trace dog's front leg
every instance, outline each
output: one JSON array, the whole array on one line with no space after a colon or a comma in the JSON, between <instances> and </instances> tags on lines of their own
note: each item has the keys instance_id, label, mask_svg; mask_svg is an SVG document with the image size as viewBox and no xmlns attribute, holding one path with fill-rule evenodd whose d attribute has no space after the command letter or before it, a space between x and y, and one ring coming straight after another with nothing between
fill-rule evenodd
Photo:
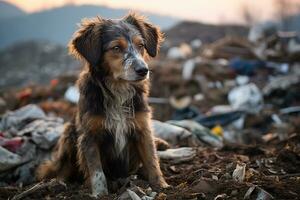
<instances>
[{"instance_id":1,"label":"dog's front leg","mask_svg":"<svg viewBox=\"0 0 300 200\"><path fill-rule=\"evenodd\" d=\"M144 170L148 177L148 179L151 185L157 185L160 187L165 188L170 186L168 185L163 177L159 164L159 160L157 156L156 149L154 141L153 136L148 134L152 134L149 129L148 130L144 130L144 133L140 139L137 145L138 146L138 150L143 166ZM145 134L145 132L146 131L149 133Z\"/></svg>"},{"instance_id":2,"label":"dog's front leg","mask_svg":"<svg viewBox=\"0 0 300 200\"><path fill-rule=\"evenodd\" d=\"M90 182L91 187L93 196L98 197L108 194L107 184L105 175L102 168L101 160L100 156L99 148L97 144L97 141L93 135L84 134L79 137L78 144L78 156L79 164L81 168L84 172L86 177Z\"/></svg>"},{"instance_id":3,"label":"dog's front leg","mask_svg":"<svg viewBox=\"0 0 300 200\"><path fill-rule=\"evenodd\" d=\"M170 186L168 185L163 177L159 164L159 160L157 156L156 148L152 131L149 123L150 119L150 114L147 115L141 114L142 116L137 115L137 119L136 124L140 132L140 136L138 141L137 144L138 153L143 165L143 169L144 173L148 176L148 179L151 185L157 185L160 187L165 188Z\"/></svg>"}]
</instances>

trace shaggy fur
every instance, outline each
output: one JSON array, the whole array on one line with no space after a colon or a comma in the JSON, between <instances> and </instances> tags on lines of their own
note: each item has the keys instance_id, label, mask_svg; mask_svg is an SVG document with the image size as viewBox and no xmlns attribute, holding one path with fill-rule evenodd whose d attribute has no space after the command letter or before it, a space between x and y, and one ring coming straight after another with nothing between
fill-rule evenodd
<instances>
[{"instance_id":1,"label":"shaggy fur","mask_svg":"<svg viewBox=\"0 0 300 200\"><path fill-rule=\"evenodd\" d=\"M107 186L110 181L136 173L140 167L152 185L163 187L168 187L161 172L156 152L155 143L159 146L167 146L164 142L154 138L151 129L151 111L147 101L149 86L149 78L148 67L145 61L148 55L152 57L156 56L162 39L162 35L158 28L149 23L141 16L134 14L130 14L119 20L109 20L98 17L93 19L85 19L69 44L70 53L84 61L86 65L77 82L80 93L80 97L77 114L71 122L67 124L64 132L60 138L53 154L52 160L44 162L37 170L37 176L39 180L54 178L65 180L84 178L90 185L93 195L100 196L107 194L108 190Z\"/></svg>"}]
</instances>

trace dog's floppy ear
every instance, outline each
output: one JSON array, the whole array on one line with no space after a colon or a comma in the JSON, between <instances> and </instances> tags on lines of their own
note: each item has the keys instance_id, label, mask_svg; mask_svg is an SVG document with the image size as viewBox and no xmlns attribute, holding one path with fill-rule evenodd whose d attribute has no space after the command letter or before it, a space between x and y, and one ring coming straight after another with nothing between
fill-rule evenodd
<instances>
[{"instance_id":1,"label":"dog's floppy ear","mask_svg":"<svg viewBox=\"0 0 300 200\"><path fill-rule=\"evenodd\" d=\"M101 33L103 25L105 22L105 20L98 17L96 18L90 19L86 19L82 20L79 30L75 32L73 37L69 43L69 50L70 54L73 54L76 58L83 59L84 59L93 66L97 65L101 56L102 51L101 40Z\"/></svg>"},{"instance_id":2,"label":"dog's floppy ear","mask_svg":"<svg viewBox=\"0 0 300 200\"><path fill-rule=\"evenodd\" d=\"M163 40L163 35L158 27L155 26L149 23L144 16L139 15L135 13L131 13L126 16L125 16L123 20L128 23L135 26L141 33L145 41L145 47L148 53L151 57L155 57L157 55L160 45L160 44Z\"/></svg>"}]
</instances>

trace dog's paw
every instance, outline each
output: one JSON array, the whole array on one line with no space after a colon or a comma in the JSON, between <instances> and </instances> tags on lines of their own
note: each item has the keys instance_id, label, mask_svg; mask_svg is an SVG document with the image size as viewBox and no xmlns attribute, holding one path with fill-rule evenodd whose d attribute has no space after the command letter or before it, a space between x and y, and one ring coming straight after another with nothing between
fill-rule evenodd
<instances>
[{"instance_id":1,"label":"dog's paw","mask_svg":"<svg viewBox=\"0 0 300 200\"><path fill-rule=\"evenodd\" d=\"M104 171L97 171L92 178L92 196L96 197L100 197L108 194L107 184L105 176L103 172Z\"/></svg>"},{"instance_id":2,"label":"dog's paw","mask_svg":"<svg viewBox=\"0 0 300 200\"><path fill-rule=\"evenodd\" d=\"M150 184L153 188L158 189L166 189L171 187L162 177L159 181L153 182L152 180L152 184L150 181Z\"/></svg>"},{"instance_id":3,"label":"dog's paw","mask_svg":"<svg viewBox=\"0 0 300 200\"><path fill-rule=\"evenodd\" d=\"M106 189L103 190L93 191L91 195L92 197L97 198L107 195L108 195L108 190Z\"/></svg>"},{"instance_id":4,"label":"dog's paw","mask_svg":"<svg viewBox=\"0 0 300 200\"><path fill-rule=\"evenodd\" d=\"M163 180L163 181L160 182L159 185L160 188L166 189L171 187L167 182Z\"/></svg>"}]
</instances>

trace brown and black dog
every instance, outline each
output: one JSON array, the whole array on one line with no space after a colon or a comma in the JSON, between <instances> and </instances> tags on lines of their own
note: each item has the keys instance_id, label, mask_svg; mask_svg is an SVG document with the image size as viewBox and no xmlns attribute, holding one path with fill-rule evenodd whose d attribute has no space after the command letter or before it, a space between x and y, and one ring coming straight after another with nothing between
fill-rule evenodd
<instances>
[{"instance_id":1,"label":"brown and black dog","mask_svg":"<svg viewBox=\"0 0 300 200\"><path fill-rule=\"evenodd\" d=\"M156 57L162 38L162 34L158 28L146 21L144 17L132 13L119 20L104 19L99 17L83 20L80 28L75 34L69 45L69 52L85 62L85 68L82 72L77 82L80 93L80 97L77 114L73 121L67 124L64 132L60 138L53 154L53 159L44 163L37 169L37 176L39 180L54 178L68 180L83 175L90 185L94 196L101 196L108 193L107 181L115 180L121 177L126 177L140 169L146 174L150 184L162 187L168 187L160 169L159 162L156 152L154 137L151 128L151 111L147 101L149 86L149 70L145 61L147 56Z\"/></svg>"}]
</instances>

